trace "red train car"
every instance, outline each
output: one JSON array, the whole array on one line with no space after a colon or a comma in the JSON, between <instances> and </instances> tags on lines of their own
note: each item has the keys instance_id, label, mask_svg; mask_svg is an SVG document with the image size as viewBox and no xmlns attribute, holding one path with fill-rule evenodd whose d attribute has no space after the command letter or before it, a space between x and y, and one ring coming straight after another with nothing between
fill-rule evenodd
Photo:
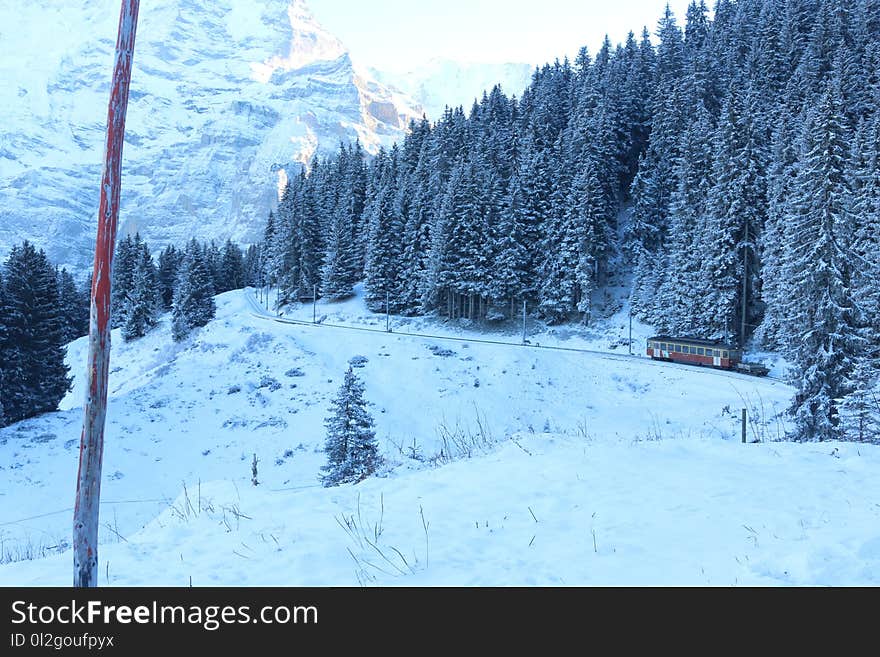
<instances>
[{"instance_id":1,"label":"red train car","mask_svg":"<svg viewBox=\"0 0 880 657\"><path fill-rule=\"evenodd\" d=\"M656 336L649 339L647 345L647 355L653 359L727 369L738 369L742 361L742 352L725 343L695 338L679 338L667 336Z\"/></svg>"}]
</instances>

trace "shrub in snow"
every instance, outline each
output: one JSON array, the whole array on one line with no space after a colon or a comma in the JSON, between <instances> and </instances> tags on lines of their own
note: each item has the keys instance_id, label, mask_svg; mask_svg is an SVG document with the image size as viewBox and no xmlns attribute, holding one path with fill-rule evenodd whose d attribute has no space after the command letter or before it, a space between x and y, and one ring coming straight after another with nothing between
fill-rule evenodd
<instances>
[{"instance_id":1,"label":"shrub in snow","mask_svg":"<svg viewBox=\"0 0 880 657\"><path fill-rule=\"evenodd\" d=\"M441 347L438 345L432 345L427 348L436 356L443 357L452 357L456 355L456 352L446 348Z\"/></svg>"},{"instance_id":2,"label":"shrub in snow","mask_svg":"<svg viewBox=\"0 0 880 657\"><path fill-rule=\"evenodd\" d=\"M350 359L349 364L354 368L363 368L368 361L368 358L362 355L356 355Z\"/></svg>"},{"instance_id":3,"label":"shrub in snow","mask_svg":"<svg viewBox=\"0 0 880 657\"><path fill-rule=\"evenodd\" d=\"M364 398L364 385L355 374L351 365L347 371L343 383L331 406L331 414L325 421L327 436L324 450L328 459L328 464L321 469L326 473L321 478L324 486L328 487L346 483L356 483L371 475L376 469L379 463L378 449L374 429L374 422L366 407L367 403Z\"/></svg>"},{"instance_id":4,"label":"shrub in snow","mask_svg":"<svg viewBox=\"0 0 880 657\"><path fill-rule=\"evenodd\" d=\"M275 378L268 375L261 376L259 388L267 388L271 391L275 391L281 388L281 385Z\"/></svg>"}]
</instances>

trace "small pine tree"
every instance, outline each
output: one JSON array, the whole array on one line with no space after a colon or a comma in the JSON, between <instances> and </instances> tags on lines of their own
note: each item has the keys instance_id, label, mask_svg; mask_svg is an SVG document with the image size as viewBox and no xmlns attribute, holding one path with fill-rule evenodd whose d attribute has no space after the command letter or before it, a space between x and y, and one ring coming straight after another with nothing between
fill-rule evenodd
<instances>
[{"instance_id":1,"label":"small pine tree","mask_svg":"<svg viewBox=\"0 0 880 657\"><path fill-rule=\"evenodd\" d=\"M327 432L325 450L329 463L321 469L327 474L321 476L324 487L328 487L346 483L356 483L371 475L378 465L379 459L373 419L367 410L364 395L364 385L349 366L343 383L331 407L331 415L324 421Z\"/></svg>"}]
</instances>

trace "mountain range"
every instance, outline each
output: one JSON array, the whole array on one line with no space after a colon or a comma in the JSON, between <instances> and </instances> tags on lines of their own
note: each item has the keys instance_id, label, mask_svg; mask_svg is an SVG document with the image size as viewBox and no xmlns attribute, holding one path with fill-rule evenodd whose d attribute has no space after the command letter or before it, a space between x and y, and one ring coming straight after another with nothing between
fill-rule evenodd
<instances>
[{"instance_id":1,"label":"mountain range","mask_svg":"<svg viewBox=\"0 0 880 657\"><path fill-rule=\"evenodd\" d=\"M418 101L356 62L341 41L321 26L303 0L154 0L141 6L127 124L120 233L140 232L154 247L195 238L250 242L258 238L284 180L317 152L335 150L339 143L357 139L372 154L403 136L410 122L426 113ZM49 0L34 0L27 4L0 4L0 110L5 118L0 127L0 257L25 238L44 248L54 262L84 272L92 258L109 84L118 15L117 0L67 0L62 9ZM412 85L413 75L398 77L400 86L421 94L431 78L440 87L436 72L421 85ZM476 97L482 90L475 87L463 96ZM425 95L432 108L438 104L434 97Z\"/></svg>"}]
</instances>

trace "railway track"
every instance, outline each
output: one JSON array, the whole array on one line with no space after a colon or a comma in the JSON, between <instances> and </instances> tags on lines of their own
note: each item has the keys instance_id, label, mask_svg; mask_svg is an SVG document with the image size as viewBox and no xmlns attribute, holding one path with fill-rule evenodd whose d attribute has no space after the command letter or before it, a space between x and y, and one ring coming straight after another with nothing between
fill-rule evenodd
<instances>
[{"instance_id":1,"label":"railway track","mask_svg":"<svg viewBox=\"0 0 880 657\"><path fill-rule=\"evenodd\" d=\"M631 363L637 362L654 366L680 369L686 371L698 371L708 375L719 376L725 378L746 381L754 381L757 377L743 373L655 360L640 355L616 354L603 351L553 345L544 345L532 343L518 343L480 338L471 338L411 332L403 330L386 331L385 329L320 322L313 322L282 317L275 315L263 308L251 292L244 291L254 317L268 321L316 329L321 328L363 332L451 342L481 344L539 350L586 354L606 360ZM787 382L780 378L767 375L759 378L788 386Z\"/></svg>"}]
</instances>

